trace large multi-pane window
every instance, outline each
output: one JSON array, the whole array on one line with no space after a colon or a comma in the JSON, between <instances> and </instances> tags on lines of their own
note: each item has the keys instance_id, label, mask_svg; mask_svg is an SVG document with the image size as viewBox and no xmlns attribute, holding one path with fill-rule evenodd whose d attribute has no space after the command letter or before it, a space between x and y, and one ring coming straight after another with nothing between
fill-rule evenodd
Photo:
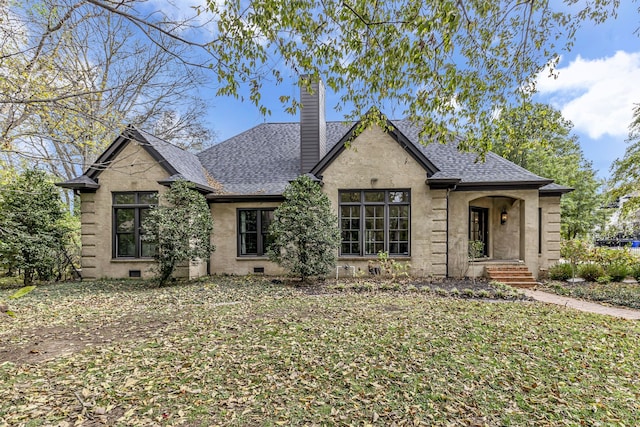
<instances>
[{"instance_id":1,"label":"large multi-pane window","mask_svg":"<svg viewBox=\"0 0 640 427\"><path fill-rule=\"evenodd\" d=\"M391 255L409 255L410 192L406 190L345 190L339 192L339 204L341 233L340 255L376 255L381 251L386 251Z\"/></svg>"},{"instance_id":2,"label":"large multi-pane window","mask_svg":"<svg viewBox=\"0 0 640 427\"><path fill-rule=\"evenodd\" d=\"M240 209L238 212L238 253L242 256L265 256L271 241L268 231L270 225L273 220L274 209Z\"/></svg>"},{"instance_id":3,"label":"large multi-pane window","mask_svg":"<svg viewBox=\"0 0 640 427\"><path fill-rule=\"evenodd\" d=\"M150 207L157 204L158 196L158 192L113 192L113 203L114 257L119 258L146 258L153 257L155 249L155 245L153 242L143 241L142 237L144 233L143 226L145 219L148 214Z\"/></svg>"}]
</instances>

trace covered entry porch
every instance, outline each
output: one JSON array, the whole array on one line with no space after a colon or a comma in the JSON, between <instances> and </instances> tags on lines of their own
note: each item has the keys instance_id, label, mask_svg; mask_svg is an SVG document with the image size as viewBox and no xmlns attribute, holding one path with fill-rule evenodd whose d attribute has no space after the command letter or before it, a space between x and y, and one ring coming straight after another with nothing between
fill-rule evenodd
<instances>
[{"instance_id":1,"label":"covered entry porch","mask_svg":"<svg viewBox=\"0 0 640 427\"><path fill-rule=\"evenodd\" d=\"M524 191L478 192L459 192L451 193L450 204L451 216L449 231L450 244L449 249L449 275L453 277L476 277L485 275L488 268L502 265L525 266L536 276L538 270L539 230L538 197L537 191Z\"/></svg>"}]
</instances>

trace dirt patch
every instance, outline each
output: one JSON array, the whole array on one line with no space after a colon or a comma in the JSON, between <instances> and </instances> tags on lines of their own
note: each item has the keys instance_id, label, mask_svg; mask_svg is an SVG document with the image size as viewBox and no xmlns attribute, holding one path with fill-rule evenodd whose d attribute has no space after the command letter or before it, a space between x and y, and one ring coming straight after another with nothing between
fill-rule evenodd
<instances>
[{"instance_id":1,"label":"dirt patch","mask_svg":"<svg viewBox=\"0 0 640 427\"><path fill-rule=\"evenodd\" d=\"M0 337L0 363L7 361L22 364L40 363L81 351L87 347L105 345L128 340L146 339L160 332L167 332L172 329L172 322L131 316L127 316L118 320L107 323L70 326L59 326L47 328L41 328L24 331L20 338L20 343L8 343L8 336Z\"/></svg>"}]
</instances>

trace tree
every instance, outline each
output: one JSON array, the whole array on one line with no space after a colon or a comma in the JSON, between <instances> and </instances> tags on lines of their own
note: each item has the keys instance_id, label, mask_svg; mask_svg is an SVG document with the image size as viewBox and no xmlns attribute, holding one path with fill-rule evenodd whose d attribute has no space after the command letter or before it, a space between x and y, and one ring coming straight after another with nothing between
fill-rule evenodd
<instances>
[{"instance_id":1,"label":"tree","mask_svg":"<svg viewBox=\"0 0 640 427\"><path fill-rule=\"evenodd\" d=\"M561 202L562 236L566 239L573 239L577 237L586 237L601 222L603 198L599 191L602 184L597 178L591 162L586 160L579 144L577 136L571 133L573 124L562 117L560 112L545 104L533 103L500 111L494 136L494 152L511 161L541 176L553 179L556 183L573 188L575 190L563 196Z\"/></svg>"},{"instance_id":2,"label":"tree","mask_svg":"<svg viewBox=\"0 0 640 427\"><path fill-rule=\"evenodd\" d=\"M157 266L159 282L161 286L165 285L179 264L189 261L195 261L208 258L215 248L211 243L211 234L213 230L213 222L209 208L204 196L193 189L191 184L184 181L177 181L171 185L169 190L161 196L160 204L150 210L143 224L144 234L143 238L147 241L154 242L156 246L154 256Z\"/></svg>"},{"instance_id":3,"label":"tree","mask_svg":"<svg viewBox=\"0 0 640 427\"><path fill-rule=\"evenodd\" d=\"M293 275L300 277L303 282L309 277L325 275L335 266L340 239L340 234L337 217L333 214L328 197L322 192L319 184L313 181L307 176L303 175L290 183L284 192L285 201L274 211L274 219L269 229L269 233L273 241L268 250L269 259L275 262L287 270Z\"/></svg>"},{"instance_id":4,"label":"tree","mask_svg":"<svg viewBox=\"0 0 640 427\"><path fill-rule=\"evenodd\" d=\"M628 218L637 217L640 210L640 103L634 108L634 118L629 128L629 135L627 139L627 146L623 158L617 160L613 163L611 168L612 174L610 181L611 190L610 194L612 198L620 198L624 197L629 199L622 206L622 216Z\"/></svg>"},{"instance_id":5,"label":"tree","mask_svg":"<svg viewBox=\"0 0 640 427\"><path fill-rule=\"evenodd\" d=\"M281 84L284 75L309 76L303 85L322 77L330 88L341 96L336 107L350 111L348 118L377 122L380 116L363 114L373 105L382 106L390 102L423 126L422 139L445 141L450 129L466 137L461 149L474 149L483 154L490 148L494 112L535 91L535 76L548 66L550 74L561 53L570 49L577 29L586 19L599 23L615 13L618 1L566 2L498 0L477 1L451 0L428 2L421 0L391 0L383 2L364 0L341 0L305 1L275 0L242 2L235 0L210 1L179 20L166 13L172 2L152 2L163 9L150 9L150 3L140 0L31 0L9 3L0 10L0 70L9 77L0 79L0 143L4 148L17 135L36 138L43 133L22 127L50 116L48 110L60 107L69 114L66 124L76 115L84 119L85 111L105 112L106 117L78 127L75 138L48 137L37 139L41 158L80 163L87 161L77 154L71 159L51 150L55 141L64 146L75 143L91 151L102 143L99 130L122 120L144 123L151 116L144 111L155 104L159 94L136 85L127 89L129 82L144 81L144 88L160 90L164 82L189 80L200 71L211 73L218 84L215 94L239 97L247 90L249 99L266 115L269 111L263 98L263 85ZM136 73L103 78L117 63L109 60L111 51L120 49L123 67ZM122 104L133 108L124 111L140 113L139 122L109 108ZM159 79L146 71L146 62L163 65L164 75ZM293 96L279 97L288 111L295 113L300 105ZM56 123L44 123L46 129L61 129ZM101 47L109 54L94 57ZM156 112L166 103L155 105Z\"/></svg>"},{"instance_id":6,"label":"tree","mask_svg":"<svg viewBox=\"0 0 640 427\"><path fill-rule=\"evenodd\" d=\"M35 279L48 280L62 275L62 270L67 264L66 246L72 237L71 220L62 203L59 192L45 172L33 169L29 169L21 173L14 184L2 188L0 199L0 233L1 237L0 252L3 263L10 270L19 269L23 271L25 285L31 284Z\"/></svg>"},{"instance_id":7,"label":"tree","mask_svg":"<svg viewBox=\"0 0 640 427\"><path fill-rule=\"evenodd\" d=\"M368 0L344 0L303 1L277 0L242 2L231 0L208 2L209 10L218 24L217 40L208 47L225 64L216 70L220 83L219 94L237 96L240 83L249 85L251 100L266 111L261 98L261 88L264 81L282 81L280 64L284 64L298 75L308 75L305 85L322 77L330 88L341 96L338 107L350 110L347 118L358 119L372 106L383 106L388 101L404 110L402 114L423 125L421 137L426 141L447 139L451 129L465 137L461 148L485 153L491 146L490 135L496 125L493 116L496 109L515 105L535 91L535 77L548 67L552 75L560 54L570 48L580 24L586 20L600 22L615 14L617 1L578 2L574 0L564 2L497 0L480 1L448 0L437 1L407 0L374 1ZM292 96L282 96L289 111L295 112L300 105ZM380 116L366 116L364 120L379 121Z\"/></svg>"},{"instance_id":8,"label":"tree","mask_svg":"<svg viewBox=\"0 0 640 427\"><path fill-rule=\"evenodd\" d=\"M82 173L115 137L125 123L130 123L147 130L159 130L158 137L181 143L201 140L210 136L203 121L207 106L198 94L206 82L200 69L187 63L191 56L181 42L162 33L153 39L145 37L135 22L126 17L126 12L133 6L143 7L144 2L129 1L115 3L87 0L30 0L5 4L0 10L0 156L9 162L20 156L47 169L64 181ZM188 29L188 18L173 23L158 17L155 24L169 31ZM162 120L170 112L182 120ZM155 126L162 121L161 129Z\"/></svg>"}]
</instances>

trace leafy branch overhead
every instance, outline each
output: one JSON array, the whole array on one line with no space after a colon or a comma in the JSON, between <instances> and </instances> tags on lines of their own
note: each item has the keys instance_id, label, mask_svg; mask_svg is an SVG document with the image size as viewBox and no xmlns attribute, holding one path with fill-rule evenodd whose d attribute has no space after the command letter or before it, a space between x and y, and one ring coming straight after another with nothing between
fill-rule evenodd
<instances>
[{"instance_id":1,"label":"leafy branch overhead","mask_svg":"<svg viewBox=\"0 0 640 427\"><path fill-rule=\"evenodd\" d=\"M201 119L206 116L207 105L199 95L207 81L200 69L189 62L191 54L179 38L172 38L164 34L147 34L131 16L136 7L141 14L145 6L143 1L40 0L19 2L2 2L0 9L0 67L3 71L0 81L0 159L7 159L9 164L17 164L22 160L43 162L59 179L68 180L80 175L116 136L124 124L132 123L183 147L200 146L212 137ZM157 14L146 14L147 25L155 22L167 32L184 31L191 21L187 18L172 25Z\"/></svg>"},{"instance_id":2,"label":"leafy branch overhead","mask_svg":"<svg viewBox=\"0 0 640 427\"><path fill-rule=\"evenodd\" d=\"M209 3L209 10L218 24L217 40L207 47L219 61L215 66L221 86L217 94L238 96L240 83L250 87L250 99L265 112L269 112L260 95L265 82L283 82L281 63L299 75L309 75L312 79L323 78L328 86L341 96L337 108L353 109L347 118L358 119L373 106L400 105L405 116L423 121L423 141L444 140L450 128L467 137L462 149L473 149L483 153L490 148L490 131L496 124L493 120L496 111L506 106L517 104L535 90L535 76L549 66L551 75L560 54L570 48L578 27L586 20L601 22L615 13L617 2L592 2L585 4L570 0L562 4L544 1L528 1L494 0L477 2L454 0L427 2L420 0L397 0L381 2L366 0L336 0L292 2L288 0L240 2L225 0ZM300 105L291 96L282 96L282 100L294 114Z\"/></svg>"},{"instance_id":3,"label":"leafy branch overhead","mask_svg":"<svg viewBox=\"0 0 640 427\"><path fill-rule=\"evenodd\" d=\"M346 118L377 122L380 117L363 115L373 107L395 107L401 115L421 120L423 141L444 140L450 129L467 138L461 147L484 153L489 147L493 116L499 109L516 104L534 90L534 77L549 65L551 75L559 54L571 47L578 27L587 20L600 22L615 14L618 1L566 2L499 0L474 1L460 0L391 0L379 3L368 0L276 0L254 1L218 0L186 11L177 5L135 0L44 0L36 2L10 2L0 9L0 67L8 72L0 82L0 144L2 157L21 157L46 161L60 178L70 179L86 168L113 137L112 131L128 121L165 134L157 136L199 142L209 133L200 120L206 108L200 95L206 82L218 83L211 92L223 96L248 97L265 115L270 112L264 88L284 83L284 76L322 78L340 97L335 107L348 113ZM294 114L300 106L287 84L280 99L287 110ZM170 121L152 129L167 113L176 112L185 120Z\"/></svg>"}]
</instances>

